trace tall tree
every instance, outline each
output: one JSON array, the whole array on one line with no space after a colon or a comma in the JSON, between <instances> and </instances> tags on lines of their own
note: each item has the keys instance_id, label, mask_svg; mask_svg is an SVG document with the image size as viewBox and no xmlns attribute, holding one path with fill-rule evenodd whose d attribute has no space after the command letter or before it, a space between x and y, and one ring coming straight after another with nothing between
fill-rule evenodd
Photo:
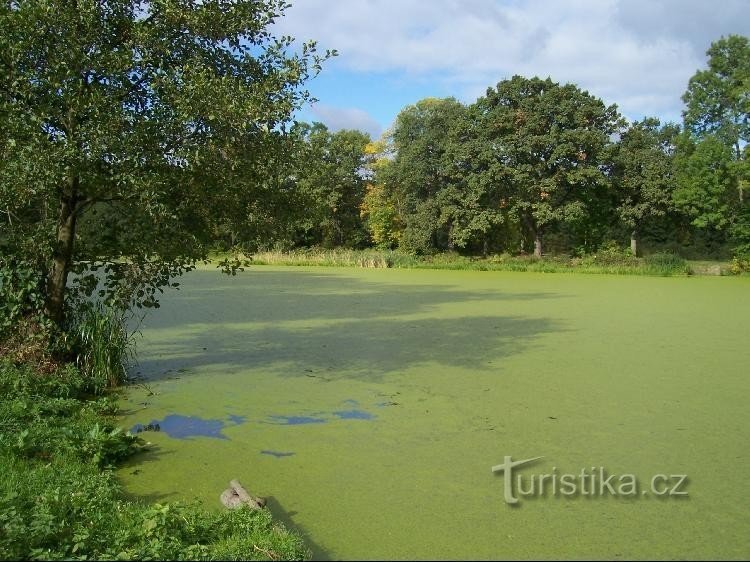
<instances>
[{"instance_id":1,"label":"tall tree","mask_svg":"<svg viewBox=\"0 0 750 562\"><path fill-rule=\"evenodd\" d=\"M332 133L322 123L315 123L311 126L301 125L305 142L299 155L297 181L300 192L308 201L307 217L303 222L311 238L307 243L319 243L326 247L342 246L355 247L362 246L368 238L360 212L366 189L366 162L369 157L365 151L371 140L368 134L354 130L343 130Z\"/></svg>"},{"instance_id":2,"label":"tall tree","mask_svg":"<svg viewBox=\"0 0 750 562\"><path fill-rule=\"evenodd\" d=\"M241 161L250 156L257 172L266 156L267 139L281 130L293 111L309 98L302 85L331 52L319 57L312 42L303 45L300 54L288 55L293 39L273 37L269 27L286 9L285 0L110 0L17 0L0 5L0 149L5 157L0 165L0 257L17 256L34 263L45 278L47 316L59 325L64 323L69 271L84 272L93 264L106 263L106 291L115 292L127 279L134 288L126 294L136 303L155 304L154 292L169 282L170 276L192 267L206 252L205 216L230 207L235 197L244 197L245 183L235 181L248 167ZM77 244L79 223L109 207L115 210L116 224L100 234L92 228L94 254Z\"/></svg>"},{"instance_id":3,"label":"tall tree","mask_svg":"<svg viewBox=\"0 0 750 562\"><path fill-rule=\"evenodd\" d=\"M423 253L441 249L452 249L456 244L456 213L450 209L456 198L447 194L445 190L455 186L457 172L452 154L456 140L454 132L457 123L465 117L465 107L453 98L440 99L427 98L403 109L398 115L390 137L394 158L392 164L379 175L396 194L393 198L399 202L399 213L405 224L399 246L408 251Z\"/></svg>"},{"instance_id":4,"label":"tall tree","mask_svg":"<svg viewBox=\"0 0 750 562\"><path fill-rule=\"evenodd\" d=\"M631 230L631 250L634 256L638 254L638 239L640 230L646 222L665 216L673 207L672 195L674 190L673 158L679 127L672 124L661 125L658 119L648 118L633 123L622 134L616 147L614 173L618 198L617 212L622 223Z\"/></svg>"},{"instance_id":5,"label":"tall tree","mask_svg":"<svg viewBox=\"0 0 750 562\"><path fill-rule=\"evenodd\" d=\"M733 148L735 160L741 160L743 147L750 141L750 39L744 36L730 35L713 42L706 53L708 60L708 68L697 72L689 81L687 90L683 96L686 107L683 114L686 129L699 138L709 134L715 135Z\"/></svg>"},{"instance_id":6,"label":"tall tree","mask_svg":"<svg viewBox=\"0 0 750 562\"><path fill-rule=\"evenodd\" d=\"M399 212L400 205L398 199L399 193L387 183L387 179L392 161L386 140L382 138L367 145L365 151L368 156L366 167L368 180L365 195L360 206L360 215L364 220L371 239L375 246L381 249L392 249L397 246L401 238L404 226L402 218Z\"/></svg>"},{"instance_id":7,"label":"tall tree","mask_svg":"<svg viewBox=\"0 0 750 562\"><path fill-rule=\"evenodd\" d=\"M750 40L745 36L730 35L713 42L707 52L708 68L697 72L690 80L683 100L686 105L683 115L686 130L690 137L683 142L680 162L683 167L676 201L693 219L694 224L701 228L727 229L739 243L750 243L750 231L747 227L750 205L746 193L750 185L750 169L747 146L750 141Z\"/></svg>"},{"instance_id":8,"label":"tall tree","mask_svg":"<svg viewBox=\"0 0 750 562\"><path fill-rule=\"evenodd\" d=\"M500 204L531 233L534 240L534 255L542 256L544 232L553 225L563 223L573 224L585 220L588 207L601 191L610 187L606 166L611 135L623 125L615 105L608 107L600 100L570 84L561 86L550 79L515 77L489 89L484 97L479 99L471 110L477 123L478 138L483 147L481 173L487 177L487 181L502 185L505 195Z\"/></svg>"},{"instance_id":9,"label":"tall tree","mask_svg":"<svg viewBox=\"0 0 750 562\"><path fill-rule=\"evenodd\" d=\"M701 229L725 233L731 228L736 214L737 200L735 194L735 188L737 181L733 168L734 161L731 148L716 135L707 135L697 141L689 135L684 135L680 140L675 162L677 186L674 192L674 201L678 209L690 218L693 225Z\"/></svg>"}]
</instances>

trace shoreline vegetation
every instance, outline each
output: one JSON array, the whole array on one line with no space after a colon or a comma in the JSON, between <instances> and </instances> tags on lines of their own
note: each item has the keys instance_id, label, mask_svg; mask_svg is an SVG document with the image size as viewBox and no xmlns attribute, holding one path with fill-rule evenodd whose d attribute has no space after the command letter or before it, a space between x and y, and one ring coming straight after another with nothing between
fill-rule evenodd
<instances>
[{"instance_id":1,"label":"shoreline vegetation","mask_svg":"<svg viewBox=\"0 0 750 562\"><path fill-rule=\"evenodd\" d=\"M4 344L0 361L0 538L0 559L32 560L147 559L180 560L305 560L312 556L298 532L286 529L266 508L255 509L245 506L230 510L205 506L198 502L158 502L126 496L113 470L124 460L151 448L151 444L118 426L118 396L126 382L125 373L117 370L129 344L121 339L113 342L111 335L122 327L110 322L111 330L90 330L80 361L60 363L38 354L18 365ZM108 325L106 313L97 311L96 326ZM90 353L99 346L100 354Z\"/></svg>"},{"instance_id":2,"label":"shoreline vegetation","mask_svg":"<svg viewBox=\"0 0 750 562\"><path fill-rule=\"evenodd\" d=\"M212 253L209 258L212 263L227 259L245 260L249 265L310 266L460 270L529 272L544 273L572 273L663 276L682 276L699 275L722 276L747 274L747 268L736 261L687 260L671 252L660 252L636 258L627 251L610 246L597 253L578 257L565 255L546 255L540 258L533 255L519 255L501 254L484 257L466 256L455 253L441 253L423 256L416 256L393 250L380 250L372 249L360 250L307 248L288 251L269 251L246 253L241 251Z\"/></svg>"}]
</instances>

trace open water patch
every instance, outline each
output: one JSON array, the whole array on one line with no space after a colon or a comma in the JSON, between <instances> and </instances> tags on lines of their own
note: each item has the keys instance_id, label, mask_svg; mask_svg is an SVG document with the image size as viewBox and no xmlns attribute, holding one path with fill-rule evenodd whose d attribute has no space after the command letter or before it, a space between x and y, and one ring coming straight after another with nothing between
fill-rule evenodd
<instances>
[{"instance_id":1,"label":"open water patch","mask_svg":"<svg viewBox=\"0 0 750 562\"><path fill-rule=\"evenodd\" d=\"M343 420L370 420L374 419L374 415L362 410L352 409L354 410L338 411L333 412L333 415Z\"/></svg>"},{"instance_id":2,"label":"open water patch","mask_svg":"<svg viewBox=\"0 0 750 562\"><path fill-rule=\"evenodd\" d=\"M140 433L144 431L160 431L166 433L169 437L177 439L187 439L195 437L206 437L218 439L229 439L221 432L226 424L223 420L217 419L206 419L195 416L188 416L177 414L171 414L166 416L161 420L153 420L147 424L136 424L131 430L132 433Z\"/></svg>"}]
</instances>

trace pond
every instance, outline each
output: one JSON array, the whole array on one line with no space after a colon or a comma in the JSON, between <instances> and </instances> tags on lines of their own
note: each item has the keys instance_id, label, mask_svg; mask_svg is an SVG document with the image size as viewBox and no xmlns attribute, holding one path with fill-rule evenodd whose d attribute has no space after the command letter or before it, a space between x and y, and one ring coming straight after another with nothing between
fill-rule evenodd
<instances>
[{"instance_id":1,"label":"pond","mask_svg":"<svg viewBox=\"0 0 750 562\"><path fill-rule=\"evenodd\" d=\"M750 278L675 278L461 271L254 267L234 278L203 269L184 276L182 289L165 294L160 308L144 318L134 374L143 379L124 398L122 426L136 430L155 447L118 470L128 493L158 501L197 499L219 510L219 495L234 477L253 494L265 497L275 516L304 534L316 558L747 558L750 554L750 447ZM514 506L506 502L505 473L491 470L509 455L515 460L542 458L513 472L529 484L536 475L587 474L590 486L567 495L554 488L523 496ZM603 474L634 474L640 486L635 494L612 494L600 481ZM686 475L679 495L657 495L650 486L655 475Z\"/></svg>"}]
</instances>

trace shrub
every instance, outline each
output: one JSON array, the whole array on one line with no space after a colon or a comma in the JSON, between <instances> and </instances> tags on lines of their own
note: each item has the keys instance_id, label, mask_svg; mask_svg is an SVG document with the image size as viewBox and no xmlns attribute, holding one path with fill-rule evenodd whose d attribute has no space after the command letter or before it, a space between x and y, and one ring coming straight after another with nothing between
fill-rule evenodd
<instances>
[{"instance_id":1,"label":"shrub","mask_svg":"<svg viewBox=\"0 0 750 562\"><path fill-rule=\"evenodd\" d=\"M40 276L39 270L32 265L27 263L0 257L0 339L19 319L30 316L38 315L42 312L44 305L43 281Z\"/></svg>"},{"instance_id":2,"label":"shrub","mask_svg":"<svg viewBox=\"0 0 750 562\"><path fill-rule=\"evenodd\" d=\"M659 252L644 257L644 263L651 273L664 275L681 274L689 274L691 271L685 259L680 256L670 252Z\"/></svg>"},{"instance_id":3,"label":"shrub","mask_svg":"<svg viewBox=\"0 0 750 562\"><path fill-rule=\"evenodd\" d=\"M631 267L639 265L638 259L634 256L629 248L625 249L621 248L616 242L612 241L603 244L595 254L583 257L583 263L589 265L614 266L620 266Z\"/></svg>"},{"instance_id":4,"label":"shrub","mask_svg":"<svg viewBox=\"0 0 750 562\"><path fill-rule=\"evenodd\" d=\"M746 244L734 249L733 258L729 269L732 274L737 275L744 273L750 272L750 244Z\"/></svg>"}]
</instances>

